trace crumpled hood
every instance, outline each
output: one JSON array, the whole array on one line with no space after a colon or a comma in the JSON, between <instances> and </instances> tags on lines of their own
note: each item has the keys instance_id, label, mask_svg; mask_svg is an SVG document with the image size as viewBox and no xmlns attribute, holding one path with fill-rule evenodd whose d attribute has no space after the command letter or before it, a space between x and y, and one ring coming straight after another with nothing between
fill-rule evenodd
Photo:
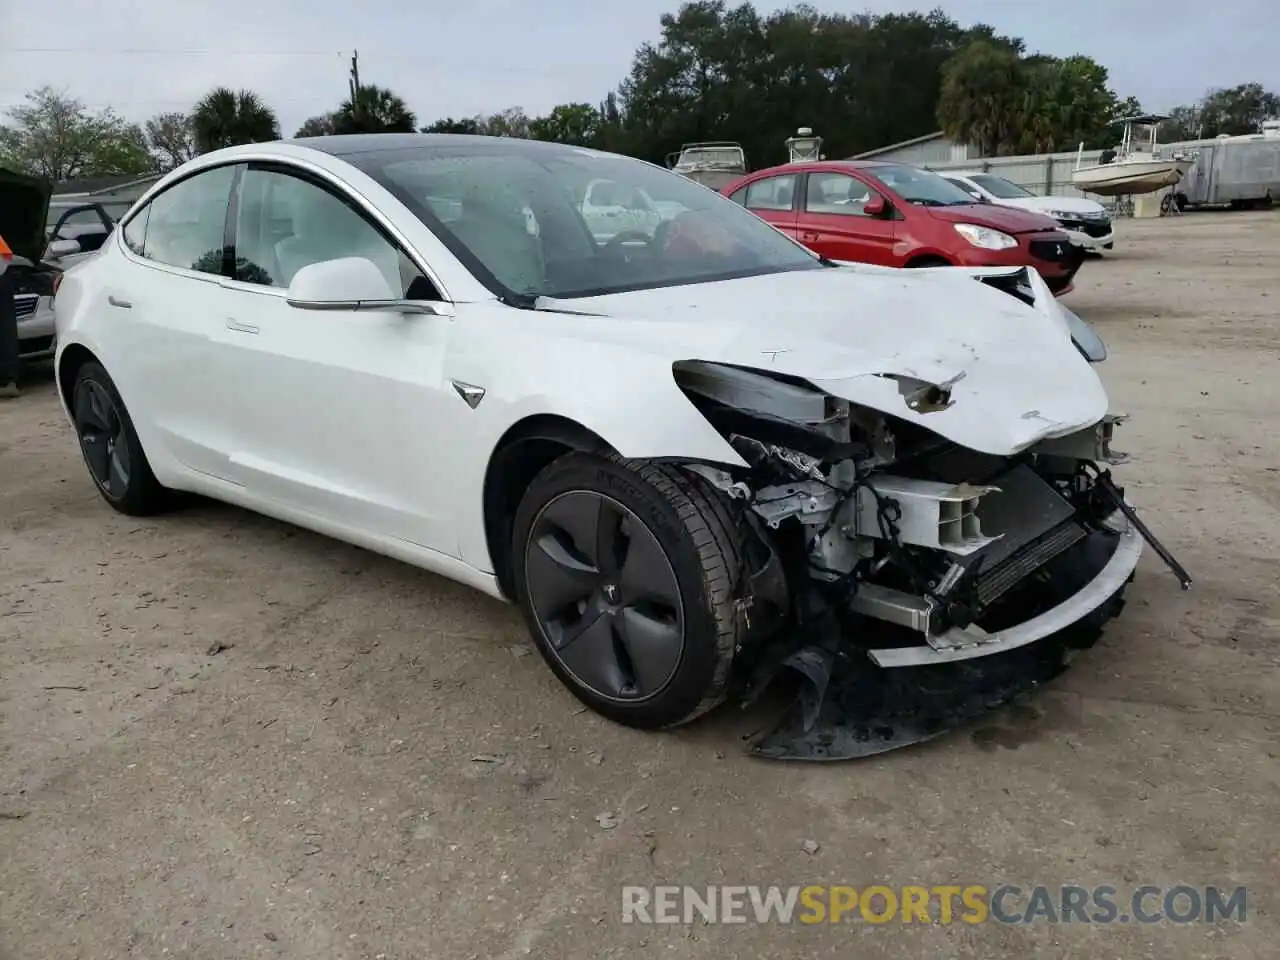
<instances>
[{"instance_id":1,"label":"crumpled hood","mask_svg":"<svg viewBox=\"0 0 1280 960\"><path fill-rule=\"evenodd\" d=\"M561 317L563 335L658 353L674 362L693 360L734 365L801 378L831 394L919 424L972 450L1009 456L1044 438L1065 434L1096 423L1107 411L1108 399L1094 368L1079 354L1064 323L966 275L947 271L906 271L845 267L548 302L547 307L600 315L633 322L611 324L596 317ZM941 385L953 382L951 407L921 414L908 408L897 383L884 375L907 377ZM1053 299L1037 276L1032 283L1052 307Z\"/></svg>"},{"instance_id":2,"label":"crumpled hood","mask_svg":"<svg viewBox=\"0 0 1280 960\"><path fill-rule=\"evenodd\" d=\"M46 246L44 230L52 187L47 181L0 168L0 233L15 255L36 263L42 258Z\"/></svg>"}]
</instances>

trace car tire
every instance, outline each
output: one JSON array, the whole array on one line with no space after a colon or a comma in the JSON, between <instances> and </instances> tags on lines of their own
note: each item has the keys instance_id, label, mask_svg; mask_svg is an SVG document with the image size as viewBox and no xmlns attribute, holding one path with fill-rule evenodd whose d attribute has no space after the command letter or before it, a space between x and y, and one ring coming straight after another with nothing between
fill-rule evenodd
<instances>
[{"instance_id":1,"label":"car tire","mask_svg":"<svg viewBox=\"0 0 1280 960\"><path fill-rule=\"evenodd\" d=\"M158 482L148 462L127 409L114 383L103 366L92 360L79 366L72 386L71 414L86 466L101 496L116 510L129 516L148 516L162 511L172 504L171 492Z\"/></svg>"},{"instance_id":2,"label":"car tire","mask_svg":"<svg viewBox=\"0 0 1280 960\"><path fill-rule=\"evenodd\" d=\"M713 708L726 697L734 657L746 628L735 601L749 528L734 516L726 499L701 478L670 465L574 452L554 461L534 479L517 508L513 533L513 572L517 598L538 649L554 673L582 703L615 722L642 729L662 729L685 723Z\"/></svg>"}]
</instances>

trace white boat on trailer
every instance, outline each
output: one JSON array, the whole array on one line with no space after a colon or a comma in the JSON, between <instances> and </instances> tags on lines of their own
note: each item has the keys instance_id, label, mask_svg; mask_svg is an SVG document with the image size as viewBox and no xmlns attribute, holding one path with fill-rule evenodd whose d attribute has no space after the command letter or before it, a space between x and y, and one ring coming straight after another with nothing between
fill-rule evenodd
<instances>
[{"instance_id":1,"label":"white boat on trailer","mask_svg":"<svg viewBox=\"0 0 1280 960\"><path fill-rule=\"evenodd\" d=\"M1123 124L1122 142L1111 158L1095 165L1082 167L1078 158L1072 177L1073 186L1082 191L1102 196L1135 196L1154 192L1177 183L1194 163L1194 159L1162 155L1157 139L1159 125L1170 118L1166 115L1146 114L1121 119L1114 122ZM1078 157L1083 151L1082 144Z\"/></svg>"},{"instance_id":2,"label":"white boat on trailer","mask_svg":"<svg viewBox=\"0 0 1280 960\"><path fill-rule=\"evenodd\" d=\"M737 142L721 141L711 141L684 144L681 149L668 155L666 159L668 167L674 172L711 188L717 190L748 172L743 148Z\"/></svg>"}]
</instances>

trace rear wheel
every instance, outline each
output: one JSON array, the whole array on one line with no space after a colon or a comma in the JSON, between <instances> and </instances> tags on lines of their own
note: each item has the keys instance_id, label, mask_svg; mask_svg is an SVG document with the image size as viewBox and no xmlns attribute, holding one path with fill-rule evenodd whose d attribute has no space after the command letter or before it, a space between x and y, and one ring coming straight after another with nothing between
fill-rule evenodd
<instances>
[{"instance_id":1,"label":"rear wheel","mask_svg":"<svg viewBox=\"0 0 1280 960\"><path fill-rule=\"evenodd\" d=\"M79 367L73 386L71 410L84 461L101 495L115 509L127 515L142 516L157 513L170 505L170 493L155 478L119 392L104 367L90 360Z\"/></svg>"},{"instance_id":2,"label":"rear wheel","mask_svg":"<svg viewBox=\"0 0 1280 960\"><path fill-rule=\"evenodd\" d=\"M662 728L686 722L723 700L742 630L734 599L742 564L745 533L718 492L697 477L669 465L576 453L558 459L535 478L517 510L513 536L514 578L518 599L534 639L548 665L579 700L613 721L640 728Z\"/></svg>"}]
</instances>

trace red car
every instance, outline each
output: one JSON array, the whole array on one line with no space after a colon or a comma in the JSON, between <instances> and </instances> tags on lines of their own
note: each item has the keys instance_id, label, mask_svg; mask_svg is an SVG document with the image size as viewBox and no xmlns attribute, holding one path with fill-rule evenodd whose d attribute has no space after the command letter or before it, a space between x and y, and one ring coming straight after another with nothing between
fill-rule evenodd
<instances>
[{"instance_id":1,"label":"red car","mask_svg":"<svg viewBox=\"0 0 1280 960\"><path fill-rule=\"evenodd\" d=\"M863 262L895 267L958 266L1034 266L1056 296L1068 292L1084 257L1054 220L1044 215L978 201L972 195L932 172L904 164L869 161L792 163L758 171L735 180L720 191L816 252L831 259Z\"/></svg>"}]
</instances>

